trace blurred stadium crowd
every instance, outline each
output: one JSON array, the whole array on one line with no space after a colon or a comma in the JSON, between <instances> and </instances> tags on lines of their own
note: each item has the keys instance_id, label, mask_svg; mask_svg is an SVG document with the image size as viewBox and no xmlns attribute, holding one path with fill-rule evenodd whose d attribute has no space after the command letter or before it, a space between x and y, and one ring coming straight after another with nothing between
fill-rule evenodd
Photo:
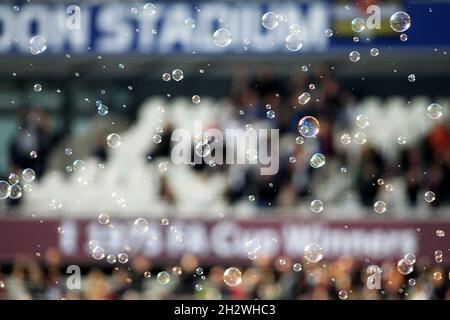
<instances>
[{"instance_id":1,"label":"blurred stadium crowd","mask_svg":"<svg viewBox=\"0 0 450 320\"><path fill-rule=\"evenodd\" d=\"M417 206L424 208L423 193L428 190L434 191L437 199L430 204L434 208L450 204L450 131L446 114L439 122L426 118L425 110L429 103L439 100L444 108L448 108L448 99L438 97L413 97L409 100L393 96L385 100L375 97L356 97L352 88L341 88L333 73L333 67L322 65L308 71L296 70L288 80L277 78L268 67L262 67L256 75L246 68L237 67L230 83L229 97L215 103L205 96L199 106L186 99L171 98L147 101L139 110L136 123L128 124L121 134L123 141L141 145L136 159L131 157L129 149L120 148L113 150L106 145L106 132L98 132L82 141L86 153L82 159L93 159L95 166L92 176L82 181L83 187L75 192L66 190L65 194L77 193L87 205L74 210L83 211L95 208L96 201L86 201L91 194L95 199L101 198L95 191L101 189L94 176L105 167L104 174L112 177L104 187L119 187L124 176L118 177L117 172L130 162L138 169L146 160L150 166L170 157L172 130L182 125L189 125L186 116L190 113L190 119L201 118L206 109L211 114L206 117L208 128L278 128L280 132L280 172L273 176L262 176L255 167L226 165L212 168L205 164L185 168L185 174L164 175L152 173L150 167L142 167L149 177L146 182L155 193L142 196L142 208L164 207L170 212L195 211L199 207L215 208L214 203L221 203L227 207L235 208L244 202L248 205L248 196L253 195L256 199L252 206L263 212L262 208L278 209L291 208L317 197L336 206L350 200L359 213L362 206L371 209L375 201L383 197L405 211ZM80 180L46 174L56 167L50 163L64 163L57 168L63 173L71 163L63 150L70 147L75 154L77 147L77 136L63 134L54 129L51 117L42 108L28 110L20 109L20 122L16 135L10 142L10 172L20 173L24 168L32 168L38 174L37 183L33 190L37 195L28 205L32 208L48 209L52 189L57 194L71 183L80 185ZM316 139L297 139L299 119L307 115L315 116L320 122L320 133ZM310 168L309 159L315 151L325 155L327 165L320 170ZM95 128L101 121L109 125L121 116L116 112L105 117L95 116L91 122ZM370 125L365 130L354 125L358 114L368 114ZM152 142L151 124L164 130L160 144ZM364 131L368 141L362 144L355 144L354 133ZM299 105L298 98L302 92L309 92L312 99L305 105ZM339 139L344 132L353 137L351 145L343 145ZM394 183L395 190L390 197L386 190L388 183ZM187 190L186 183L196 183L197 191ZM20 200L9 200L11 206L19 206ZM66 206L73 208L83 205L78 201ZM123 167L113 166L121 156ZM268 117L267 110L275 111L275 118ZM144 191L142 187L135 186L141 190L131 191L134 195ZM160 110L167 114L159 123ZM45 206L37 202L38 198L47 201ZM141 208L129 206L130 213ZM49 161L56 156L60 161ZM396 122L399 117L406 121ZM36 157L29 155L34 150Z\"/></svg>"},{"instance_id":2,"label":"blurred stadium crowd","mask_svg":"<svg viewBox=\"0 0 450 320\"><path fill-rule=\"evenodd\" d=\"M170 276L170 281L164 285L158 284L157 275L161 269L152 265L151 261L141 256L136 256L131 259L128 267L104 268L100 266L82 269L81 289L68 289L66 282L69 276L61 256L57 249L50 249L39 261L32 257L19 256L8 270L0 270L0 299L93 299L97 300L142 299L317 299L321 300L332 299L384 299L393 300L450 299L449 270L447 266L435 265L430 267L428 261L418 261L414 272L406 276L397 272L394 261L385 261L381 263L381 289L369 289L366 285L368 275L366 271L367 264L363 265L350 257L342 257L335 261L316 264L304 263L301 268L293 269L293 262L288 259L282 264L261 257L255 260L251 266L239 267L242 272L242 284L232 287L225 285L223 278L224 268L218 265L203 269L197 257L192 255L184 255L177 266L166 269Z\"/></svg>"}]
</instances>

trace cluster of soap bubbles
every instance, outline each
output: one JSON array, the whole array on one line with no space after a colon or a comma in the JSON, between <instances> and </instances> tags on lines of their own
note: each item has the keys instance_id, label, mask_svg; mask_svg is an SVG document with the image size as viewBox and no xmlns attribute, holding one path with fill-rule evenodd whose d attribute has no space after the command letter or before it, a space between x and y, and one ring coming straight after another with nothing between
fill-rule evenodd
<instances>
[{"instance_id":1,"label":"cluster of soap bubbles","mask_svg":"<svg viewBox=\"0 0 450 320\"><path fill-rule=\"evenodd\" d=\"M441 250L437 250L434 252L435 256L435 262L438 263L442 263L443 259L443 252Z\"/></svg>"},{"instance_id":2,"label":"cluster of soap bubbles","mask_svg":"<svg viewBox=\"0 0 450 320\"><path fill-rule=\"evenodd\" d=\"M5 199L9 198L14 200L22 197L23 191L30 192L32 191L32 187L30 184L35 180L36 176L35 172L32 168L28 168L23 170L21 175L23 183L23 190L20 184L20 177L15 173L10 173L9 178L8 176L8 181L2 180L0 182L0 199L4 200Z\"/></svg>"}]
</instances>

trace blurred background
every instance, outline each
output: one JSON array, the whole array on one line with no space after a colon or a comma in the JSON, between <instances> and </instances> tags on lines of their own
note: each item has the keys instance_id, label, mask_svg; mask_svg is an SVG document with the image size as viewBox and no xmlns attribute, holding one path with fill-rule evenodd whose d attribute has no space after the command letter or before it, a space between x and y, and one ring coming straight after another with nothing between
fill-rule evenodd
<instances>
[{"instance_id":1,"label":"blurred background","mask_svg":"<svg viewBox=\"0 0 450 320\"><path fill-rule=\"evenodd\" d=\"M124 1L32 1L2 2L0 12L0 199L0 299L391 299L449 299L450 199L450 140L449 97L450 1L203 1L132 2ZM261 176L259 165L205 164L177 165L171 161L172 131L182 128L193 134L188 148L197 153L194 122L201 121L203 129L279 129L279 173ZM371 5L380 8L380 28L354 32L351 21L355 18L368 19ZM300 136L298 124L303 116L314 116L320 121L320 132L314 139ZM411 28L397 33L389 26L392 13L405 10L411 17ZM72 264L82 267L82 287L78 290L67 289L67 266ZM368 266L377 265L382 269L381 290L366 287ZM304 257L307 243L318 243L323 250L323 260L315 263ZM233 266L241 271L242 284L231 286L224 283L224 270ZM233 39L225 48L215 45L213 34L219 27L228 29ZM295 32L302 40L302 48L292 52L285 47L285 37ZM265 12L276 12L276 27L269 29L261 24ZM407 254L414 254L413 270L404 270L396 264ZM310 166L311 155L321 152L327 163L317 170ZM306 104L299 103L299 96L307 91L311 98ZM353 63L348 55L356 50L361 58ZM428 107L434 103L439 105L433 114Z\"/></svg>"}]
</instances>

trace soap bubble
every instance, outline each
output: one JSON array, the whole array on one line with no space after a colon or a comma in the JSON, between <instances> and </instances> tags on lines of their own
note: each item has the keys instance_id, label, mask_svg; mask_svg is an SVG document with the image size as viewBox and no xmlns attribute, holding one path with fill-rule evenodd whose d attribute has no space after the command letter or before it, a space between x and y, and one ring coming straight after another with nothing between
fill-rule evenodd
<instances>
[{"instance_id":1,"label":"soap bubble","mask_svg":"<svg viewBox=\"0 0 450 320\"><path fill-rule=\"evenodd\" d=\"M351 22L351 29L354 31L359 33L360 32L364 31L366 26L365 27L365 23L364 19L360 18L354 18Z\"/></svg>"},{"instance_id":2,"label":"soap bubble","mask_svg":"<svg viewBox=\"0 0 450 320\"><path fill-rule=\"evenodd\" d=\"M359 131L355 133L353 138L354 138L355 143L360 145L365 143L367 142L367 138L365 133L360 131Z\"/></svg>"},{"instance_id":3,"label":"soap bubble","mask_svg":"<svg viewBox=\"0 0 450 320\"><path fill-rule=\"evenodd\" d=\"M184 78L184 74L182 70L178 69L176 69L172 71L172 77L176 82L180 81Z\"/></svg>"},{"instance_id":4,"label":"soap bubble","mask_svg":"<svg viewBox=\"0 0 450 320\"><path fill-rule=\"evenodd\" d=\"M393 30L397 32L404 32L409 29L411 24L411 20L410 16L406 13L402 11L400 11L393 14L390 19L390 25Z\"/></svg>"},{"instance_id":5,"label":"soap bubble","mask_svg":"<svg viewBox=\"0 0 450 320\"><path fill-rule=\"evenodd\" d=\"M435 272L433 275L434 280L437 280L438 281L442 279L442 273L440 272Z\"/></svg>"},{"instance_id":6,"label":"soap bubble","mask_svg":"<svg viewBox=\"0 0 450 320\"><path fill-rule=\"evenodd\" d=\"M428 117L429 118L434 120L438 119L443 115L443 111L442 106L436 103L431 103L427 108L426 113Z\"/></svg>"},{"instance_id":7,"label":"soap bubble","mask_svg":"<svg viewBox=\"0 0 450 320\"><path fill-rule=\"evenodd\" d=\"M409 263L408 262L406 259L402 259L398 261L397 265L397 269L401 274L405 275L410 274L413 270L413 265Z\"/></svg>"},{"instance_id":8,"label":"soap bubble","mask_svg":"<svg viewBox=\"0 0 450 320\"><path fill-rule=\"evenodd\" d=\"M105 251L102 247L98 246L96 246L92 251L91 253L93 258L97 260L102 260L105 256Z\"/></svg>"},{"instance_id":9,"label":"soap bubble","mask_svg":"<svg viewBox=\"0 0 450 320\"><path fill-rule=\"evenodd\" d=\"M187 18L184 22L184 23L188 28L192 30L193 29L196 27L196 21L192 18Z\"/></svg>"},{"instance_id":10,"label":"soap bubble","mask_svg":"<svg viewBox=\"0 0 450 320\"><path fill-rule=\"evenodd\" d=\"M311 211L315 213L319 213L323 211L324 206L322 201L315 199L317 200L313 200L310 205Z\"/></svg>"},{"instance_id":11,"label":"soap bubble","mask_svg":"<svg viewBox=\"0 0 450 320\"><path fill-rule=\"evenodd\" d=\"M86 166L83 160L75 160L72 165L74 171L80 173L84 171L86 167Z\"/></svg>"},{"instance_id":12,"label":"soap bubble","mask_svg":"<svg viewBox=\"0 0 450 320\"><path fill-rule=\"evenodd\" d=\"M37 55L44 52L47 48L46 41L45 37L38 35L31 37L29 44L31 54L36 55Z\"/></svg>"},{"instance_id":13,"label":"soap bubble","mask_svg":"<svg viewBox=\"0 0 450 320\"><path fill-rule=\"evenodd\" d=\"M246 245L247 252L248 254L252 254L254 255L258 253L262 247L262 246L259 240L257 239L252 239L248 241L247 240Z\"/></svg>"},{"instance_id":14,"label":"soap bubble","mask_svg":"<svg viewBox=\"0 0 450 320\"><path fill-rule=\"evenodd\" d=\"M298 102L302 105L303 105L307 104L310 100L310 98L311 98L309 93L307 92L305 92L301 94L298 98Z\"/></svg>"},{"instance_id":15,"label":"soap bubble","mask_svg":"<svg viewBox=\"0 0 450 320\"><path fill-rule=\"evenodd\" d=\"M379 55L379 49L377 48L372 48L370 51L371 56L375 56L374 57Z\"/></svg>"},{"instance_id":16,"label":"soap bubble","mask_svg":"<svg viewBox=\"0 0 450 320\"><path fill-rule=\"evenodd\" d=\"M402 136L399 136L397 139L398 144L402 145L406 144L407 140L406 137Z\"/></svg>"},{"instance_id":17,"label":"soap bubble","mask_svg":"<svg viewBox=\"0 0 450 320\"><path fill-rule=\"evenodd\" d=\"M168 162L164 161L160 163L159 163L158 167L159 171L163 173L167 171L168 167Z\"/></svg>"},{"instance_id":18,"label":"soap bubble","mask_svg":"<svg viewBox=\"0 0 450 320\"><path fill-rule=\"evenodd\" d=\"M333 36L333 31L330 29L326 29L325 32L325 36L328 37L328 38Z\"/></svg>"},{"instance_id":19,"label":"soap bubble","mask_svg":"<svg viewBox=\"0 0 450 320\"><path fill-rule=\"evenodd\" d=\"M435 193L431 191L427 191L426 193L425 191L424 197L425 201L429 203L434 201L435 199Z\"/></svg>"},{"instance_id":20,"label":"soap bubble","mask_svg":"<svg viewBox=\"0 0 450 320\"><path fill-rule=\"evenodd\" d=\"M196 95L193 95L192 97L192 101L194 104L198 104L202 101L201 100L200 96Z\"/></svg>"},{"instance_id":21,"label":"soap bubble","mask_svg":"<svg viewBox=\"0 0 450 320\"><path fill-rule=\"evenodd\" d=\"M413 82L417 79L416 78L415 74L412 74L408 75L408 80L409 82Z\"/></svg>"},{"instance_id":22,"label":"soap bubble","mask_svg":"<svg viewBox=\"0 0 450 320\"><path fill-rule=\"evenodd\" d=\"M296 143L296 144L300 145L304 143L304 141L303 137L299 136L297 136L295 141Z\"/></svg>"},{"instance_id":23,"label":"soap bubble","mask_svg":"<svg viewBox=\"0 0 450 320\"><path fill-rule=\"evenodd\" d=\"M200 157L204 157L208 156L211 152L211 148L209 144L207 143L197 143L195 147L195 153Z\"/></svg>"},{"instance_id":24,"label":"soap bubble","mask_svg":"<svg viewBox=\"0 0 450 320\"><path fill-rule=\"evenodd\" d=\"M229 30L224 28L219 28L221 29L216 30L213 35L213 42L216 46L221 47L225 47L231 44L232 40L232 36L230 31Z\"/></svg>"},{"instance_id":25,"label":"soap bubble","mask_svg":"<svg viewBox=\"0 0 450 320\"><path fill-rule=\"evenodd\" d=\"M119 263L123 264L127 263L129 259L128 254L124 253L119 253L117 256L117 261L118 259Z\"/></svg>"},{"instance_id":26,"label":"soap bubble","mask_svg":"<svg viewBox=\"0 0 450 320\"><path fill-rule=\"evenodd\" d=\"M165 271L162 271L157 274L157 280L158 284L163 285L165 285L169 283L170 281L170 275L169 273Z\"/></svg>"},{"instance_id":27,"label":"soap bubble","mask_svg":"<svg viewBox=\"0 0 450 320\"><path fill-rule=\"evenodd\" d=\"M349 134L345 133L341 136L340 140L342 144L347 145L351 143L351 136Z\"/></svg>"},{"instance_id":28,"label":"soap bubble","mask_svg":"<svg viewBox=\"0 0 450 320\"><path fill-rule=\"evenodd\" d=\"M121 144L121 137L119 134L115 133L112 133L107 136L107 143L109 147L114 148L118 148Z\"/></svg>"},{"instance_id":29,"label":"soap bubble","mask_svg":"<svg viewBox=\"0 0 450 320\"><path fill-rule=\"evenodd\" d=\"M22 197L22 187L18 184L12 184L10 188L10 193L9 197L12 199L18 199Z\"/></svg>"},{"instance_id":30,"label":"soap bubble","mask_svg":"<svg viewBox=\"0 0 450 320\"><path fill-rule=\"evenodd\" d=\"M350 61L355 62L359 61L360 59L360 53L357 51L352 51L351 53L350 51L349 57Z\"/></svg>"},{"instance_id":31,"label":"soap bubble","mask_svg":"<svg viewBox=\"0 0 450 320\"><path fill-rule=\"evenodd\" d=\"M152 138L152 141L156 144L157 144L161 143L162 139L162 138L159 134L155 134Z\"/></svg>"},{"instance_id":32,"label":"soap bubble","mask_svg":"<svg viewBox=\"0 0 450 320\"><path fill-rule=\"evenodd\" d=\"M304 137L309 138L315 137L319 132L320 126L319 121L315 118L311 116L305 116L299 121L298 126L299 133Z\"/></svg>"},{"instance_id":33,"label":"soap bubble","mask_svg":"<svg viewBox=\"0 0 450 320\"><path fill-rule=\"evenodd\" d=\"M323 154L320 153L316 153L311 157L310 162L311 167L315 168L319 168L325 165L326 162L325 157Z\"/></svg>"},{"instance_id":34,"label":"soap bubble","mask_svg":"<svg viewBox=\"0 0 450 320\"><path fill-rule=\"evenodd\" d=\"M356 124L359 128L363 129L370 125L369 118L367 115L361 114L356 117Z\"/></svg>"},{"instance_id":35,"label":"soap bubble","mask_svg":"<svg viewBox=\"0 0 450 320\"><path fill-rule=\"evenodd\" d=\"M0 199L5 199L9 197L11 192L11 188L10 184L6 181L2 180L1 182L0 180Z\"/></svg>"},{"instance_id":36,"label":"soap bubble","mask_svg":"<svg viewBox=\"0 0 450 320\"><path fill-rule=\"evenodd\" d=\"M110 218L108 214L104 213L101 213L98 217L98 222L101 224L108 224L110 222Z\"/></svg>"},{"instance_id":37,"label":"soap bubble","mask_svg":"<svg viewBox=\"0 0 450 320\"><path fill-rule=\"evenodd\" d=\"M339 298L342 300L346 300L348 298L348 294L346 290L340 290L338 294Z\"/></svg>"},{"instance_id":38,"label":"soap bubble","mask_svg":"<svg viewBox=\"0 0 450 320\"><path fill-rule=\"evenodd\" d=\"M293 266L293 270L296 272L300 272L302 269L302 265L299 263L295 263Z\"/></svg>"},{"instance_id":39,"label":"soap bubble","mask_svg":"<svg viewBox=\"0 0 450 320\"><path fill-rule=\"evenodd\" d=\"M262 17L262 24L264 28L269 29L273 29L277 27L279 23L279 18L277 14L273 12L266 12Z\"/></svg>"},{"instance_id":40,"label":"soap bubble","mask_svg":"<svg viewBox=\"0 0 450 320\"><path fill-rule=\"evenodd\" d=\"M276 115L276 114L273 110L269 110L266 112L267 118L272 119L274 119Z\"/></svg>"},{"instance_id":41,"label":"soap bubble","mask_svg":"<svg viewBox=\"0 0 450 320\"><path fill-rule=\"evenodd\" d=\"M234 286L238 285L242 282L242 278L241 271L238 269L234 267L229 267L231 268L227 268L224 272L223 278L226 285L227 284L229 286Z\"/></svg>"},{"instance_id":42,"label":"soap bubble","mask_svg":"<svg viewBox=\"0 0 450 320\"><path fill-rule=\"evenodd\" d=\"M408 253L406 254L405 254L404 258L407 263L412 265L413 264L416 262L416 256L412 253Z\"/></svg>"},{"instance_id":43,"label":"soap bubble","mask_svg":"<svg viewBox=\"0 0 450 320\"><path fill-rule=\"evenodd\" d=\"M97 112L100 116L104 116L108 114L109 113L109 109L106 105L102 104L100 104L97 108Z\"/></svg>"},{"instance_id":44,"label":"soap bubble","mask_svg":"<svg viewBox=\"0 0 450 320\"><path fill-rule=\"evenodd\" d=\"M36 176L36 175L33 169L29 168L28 168L24 170L23 170L22 174L22 178L26 183L30 183L35 180Z\"/></svg>"},{"instance_id":45,"label":"soap bubble","mask_svg":"<svg viewBox=\"0 0 450 320\"><path fill-rule=\"evenodd\" d=\"M164 73L162 76L163 81L167 81L166 82L171 80L171 75L168 73Z\"/></svg>"},{"instance_id":46,"label":"soap bubble","mask_svg":"<svg viewBox=\"0 0 450 320\"><path fill-rule=\"evenodd\" d=\"M8 180L11 185L18 184L19 182L19 177L18 175L14 173L10 173L9 177L8 175Z\"/></svg>"},{"instance_id":47,"label":"soap bubble","mask_svg":"<svg viewBox=\"0 0 450 320\"><path fill-rule=\"evenodd\" d=\"M151 16L155 14L156 12L156 7L155 5L151 3L148 3L143 6L143 13L148 16Z\"/></svg>"},{"instance_id":48,"label":"soap bubble","mask_svg":"<svg viewBox=\"0 0 450 320\"><path fill-rule=\"evenodd\" d=\"M386 203L384 201L378 200L380 201L376 201L373 206L375 212L381 214L385 212L387 208Z\"/></svg>"},{"instance_id":49,"label":"soap bubble","mask_svg":"<svg viewBox=\"0 0 450 320\"><path fill-rule=\"evenodd\" d=\"M304 251L304 256L307 261L312 263L316 263L320 261L323 257L323 250L319 244L315 243L310 243L305 246Z\"/></svg>"},{"instance_id":50,"label":"soap bubble","mask_svg":"<svg viewBox=\"0 0 450 320\"><path fill-rule=\"evenodd\" d=\"M39 92L43 89L42 88L41 84L35 84L33 88L35 92Z\"/></svg>"},{"instance_id":51,"label":"soap bubble","mask_svg":"<svg viewBox=\"0 0 450 320\"><path fill-rule=\"evenodd\" d=\"M139 218L135 220L133 226L134 230L139 233L144 233L149 230L148 229L149 227L148 222L146 219L142 218Z\"/></svg>"},{"instance_id":52,"label":"soap bubble","mask_svg":"<svg viewBox=\"0 0 450 320\"><path fill-rule=\"evenodd\" d=\"M285 47L290 51L294 52L300 50L303 46L303 41L299 34L295 33L290 33L285 39Z\"/></svg>"}]
</instances>

